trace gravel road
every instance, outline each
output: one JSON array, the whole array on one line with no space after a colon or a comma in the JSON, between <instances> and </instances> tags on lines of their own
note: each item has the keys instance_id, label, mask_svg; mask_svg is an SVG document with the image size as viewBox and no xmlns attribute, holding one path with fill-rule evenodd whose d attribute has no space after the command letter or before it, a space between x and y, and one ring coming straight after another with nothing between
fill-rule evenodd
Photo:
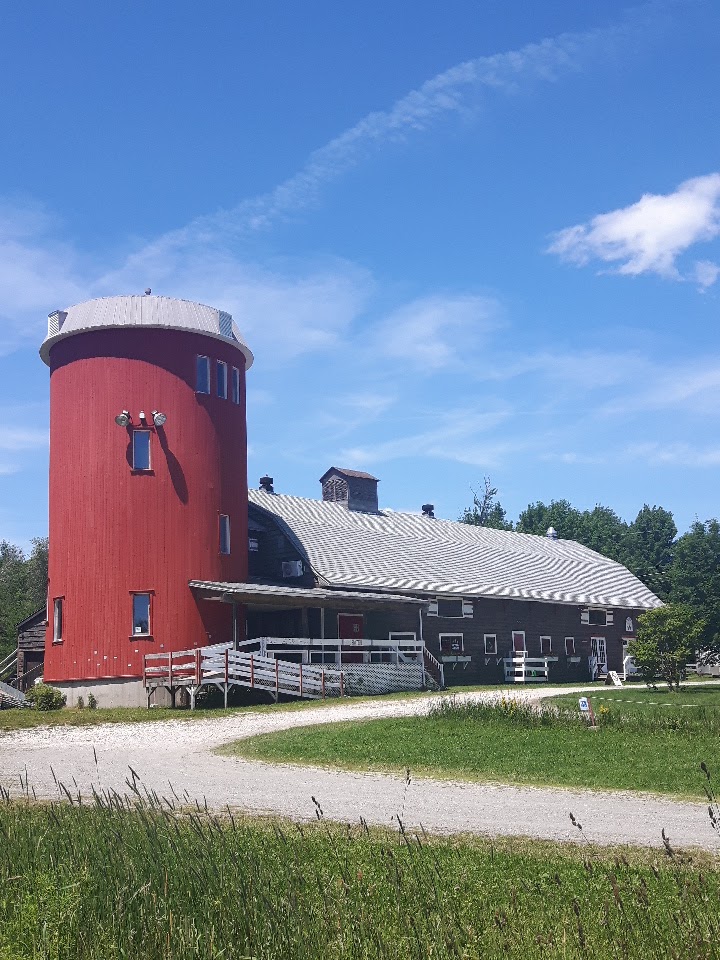
<instances>
[{"instance_id":1,"label":"gravel road","mask_svg":"<svg viewBox=\"0 0 720 960\"><path fill-rule=\"evenodd\" d=\"M92 787L126 792L130 768L139 776L141 786L171 797L171 785L176 794L207 801L209 807L259 813L273 813L298 819L315 818L314 795L327 818L355 823L362 815L369 824L390 825L399 813L406 824L442 834L463 833L524 836L576 842L582 839L569 818L570 811L583 826L583 835L590 843L660 846L662 827L674 845L720 851L720 838L712 831L705 804L671 801L645 795L413 779L406 791L404 776L341 772L319 768L267 764L212 754L212 747L261 733L315 723L422 714L436 696L429 694L425 697L391 701L350 701L293 712L231 714L210 719L166 721L143 724L110 724L85 728L55 727L0 733L0 784L19 794L26 777L38 798L58 797L54 774L71 790L90 795ZM566 688L522 691L531 698L576 691ZM462 696L488 698L499 694L481 693Z\"/></svg>"}]
</instances>

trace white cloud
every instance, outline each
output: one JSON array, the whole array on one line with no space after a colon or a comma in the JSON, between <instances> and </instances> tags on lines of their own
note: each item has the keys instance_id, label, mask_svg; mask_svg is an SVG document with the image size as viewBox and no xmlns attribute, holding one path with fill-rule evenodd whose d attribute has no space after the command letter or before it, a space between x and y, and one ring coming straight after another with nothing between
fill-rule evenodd
<instances>
[{"instance_id":1,"label":"white cloud","mask_svg":"<svg viewBox=\"0 0 720 960\"><path fill-rule=\"evenodd\" d=\"M710 467L720 466L720 447L710 448L697 448L685 443L678 443L642 442L627 447L621 456L626 459L641 460L651 466Z\"/></svg>"},{"instance_id":2,"label":"white cloud","mask_svg":"<svg viewBox=\"0 0 720 960\"><path fill-rule=\"evenodd\" d=\"M473 352L485 336L500 326L500 306L497 300L479 296L445 296L437 295L418 299L395 310L376 327L376 345L378 352L412 363L426 370L442 368Z\"/></svg>"},{"instance_id":3,"label":"white cloud","mask_svg":"<svg viewBox=\"0 0 720 960\"><path fill-rule=\"evenodd\" d=\"M703 260L695 263L694 270L694 278L698 285L701 291L704 291L715 283L720 273L720 265L708 260Z\"/></svg>"},{"instance_id":4,"label":"white cloud","mask_svg":"<svg viewBox=\"0 0 720 960\"><path fill-rule=\"evenodd\" d=\"M0 426L0 450L22 450L35 449L48 446L49 441L49 434L47 429L42 429L18 427Z\"/></svg>"},{"instance_id":5,"label":"white cloud","mask_svg":"<svg viewBox=\"0 0 720 960\"><path fill-rule=\"evenodd\" d=\"M684 181L674 192L666 195L645 194L636 204L594 217L589 223L570 227L556 233L548 251L570 262L583 265L595 260L617 265L616 272L632 276L651 272L667 278L681 279L676 262L679 256L696 243L712 240L720 233L720 172ZM708 280L710 271L701 269L701 277Z\"/></svg>"}]
</instances>

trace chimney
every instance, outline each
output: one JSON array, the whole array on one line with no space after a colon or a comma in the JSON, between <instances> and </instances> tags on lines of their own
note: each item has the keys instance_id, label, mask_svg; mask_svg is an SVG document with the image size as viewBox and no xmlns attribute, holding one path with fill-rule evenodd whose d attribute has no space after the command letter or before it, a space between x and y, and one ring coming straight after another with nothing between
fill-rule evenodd
<instances>
[{"instance_id":1,"label":"chimney","mask_svg":"<svg viewBox=\"0 0 720 960\"><path fill-rule=\"evenodd\" d=\"M558 539L558 535L555 529L551 525L546 532L546 537L550 539L556 540Z\"/></svg>"},{"instance_id":2,"label":"chimney","mask_svg":"<svg viewBox=\"0 0 720 960\"><path fill-rule=\"evenodd\" d=\"M431 518L435 518L434 509L434 504L427 503L422 505L422 512L424 517Z\"/></svg>"},{"instance_id":3,"label":"chimney","mask_svg":"<svg viewBox=\"0 0 720 960\"><path fill-rule=\"evenodd\" d=\"M274 481L272 477L265 475L260 478L260 489L267 493L274 494L274 489L273 485Z\"/></svg>"},{"instance_id":4,"label":"chimney","mask_svg":"<svg viewBox=\"0 0 720 960\"><path fill-rule=\"evenodd\" d=\"M375 513L379 512L377 489L378 479L368 473L340 468L332 467L319 479L322 485L322 501L339 503L349 510L368 513Z\"/></svg>"}]
</instances>

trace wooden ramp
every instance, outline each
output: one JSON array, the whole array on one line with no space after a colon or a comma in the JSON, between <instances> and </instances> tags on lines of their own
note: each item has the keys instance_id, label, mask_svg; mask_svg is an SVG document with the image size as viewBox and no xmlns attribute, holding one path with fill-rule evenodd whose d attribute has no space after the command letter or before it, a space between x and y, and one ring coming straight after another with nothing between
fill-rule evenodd
<instances>
[{"instance_id":1,"label":"wooden ramp","mask_svg":"<svg viewBox=\"0 0 720 960\"><path fill-rule=\"evenodd\" d=\"M17 689L3 682L0 682L0 707L4 705L14 707L26 706L26 699L24 694Z\"/></svg>"},{"instance_id":2,"label":"wooden ramp","mask_svg":"<svg viewBox=\"0 0 720 960\"><path fill-rule=\"evenodd\" d=\"M168 689L174 704L177 691L183 688L189 692L191 709L195 709L195 695L204 687L215 686L224 693L226 707L229 688L236 686L266 691L276 698L281 694L304 698L320 699L345 695L345 679L342 671L313 665L301 664L234 650L228 643L166 654L149 654L144 657L143 679L149 698L153 691L160 688Z\"/></svg>"}]
</instances>

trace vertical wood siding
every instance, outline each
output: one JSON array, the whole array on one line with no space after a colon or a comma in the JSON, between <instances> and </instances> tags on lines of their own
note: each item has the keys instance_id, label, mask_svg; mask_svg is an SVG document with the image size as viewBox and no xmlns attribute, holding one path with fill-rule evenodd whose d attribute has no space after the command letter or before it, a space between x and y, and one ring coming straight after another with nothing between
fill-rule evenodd
<instances>
[{"instance_id":1,"label":"vertical wood siding","mask_svg":"<svg viewBox=\"0 0 720 960\"><path fill-rule=\"evenodd\" d=\"M144 653L179 650L232 638L232 611L228 605L196 600L187 585L190 579L241 581L247 577L247 522L245 372L242 354L232 346L214 338L178 331L122 328L83 333L55 344L51 350L50 512L49 598L64 597L63 643L52 643L52 617L47 631L45 676L48 681L141 676ZM164 428L152 429L151 472L139 473L131 469L130 431L116 425L113 418L124 409L129 410L137 427L140 409L152 424L151 411L160 410L168 416ZM195 358L198 353L240 368L240 404L217 397L213 362L210 396L195 393ZM152 591L152 639L131 636L132 591ZM226 557L219 553L219 513L230 515L232 552Z\"/></svg>"}]
</instances>

